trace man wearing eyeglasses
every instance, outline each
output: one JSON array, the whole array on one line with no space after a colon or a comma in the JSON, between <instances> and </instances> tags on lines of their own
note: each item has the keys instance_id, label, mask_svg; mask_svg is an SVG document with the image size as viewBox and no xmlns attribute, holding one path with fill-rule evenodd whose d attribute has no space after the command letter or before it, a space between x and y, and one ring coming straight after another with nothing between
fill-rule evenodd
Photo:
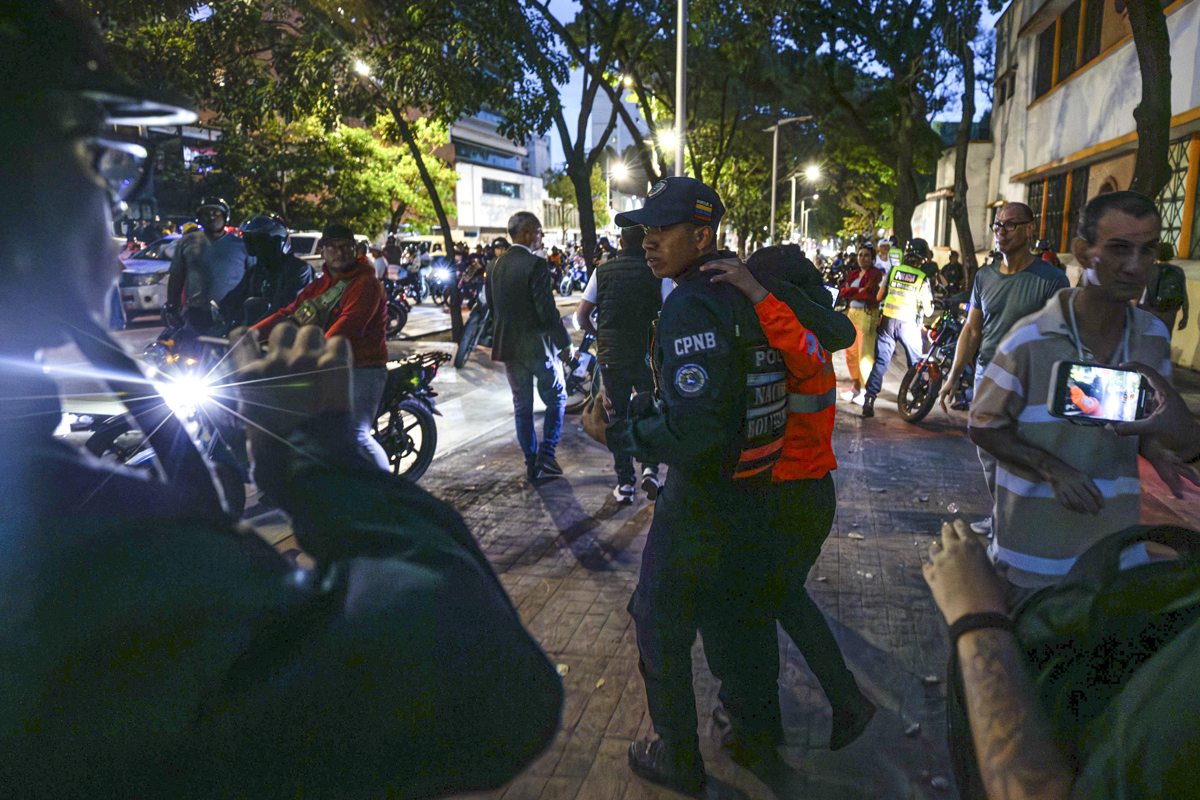
<instances>
[{"instance_id":1,"label":"man wearing eyeglasses","mask_svg":"<svg viewBox=\"0 0 1200 800\"><path fill-rule=\"evenodd\" d=\"M997 214L993 228L1002 259L980 267L972 287L969 315L959 339L951 372L943 382L939 398L942 408L947 411L960 377L967 364L975 360L975 385L976 389L1000 342L1018 320L1041 309L1054 294L1070 285L1064 272L1032 254L1030 244L1035 235L1036 220L1030 207L1023 203L1012 202L1003 206ZM996 460L984 451L979 450L989 491L994 499ZM976 533L991 533L991 518L971 526Z\"/></svg>"},{"instance_id":2,"label":"man wearing eyeglasses","mask_svg":"<svg viewBox=\"0 0 1200 800\"><path fill-rule=\"evenodd\" d=\"M230 207L222 200L205 198L197 209L197 217L202 229L185 235L177 245L169 272L167 298L169 310L180 308L184 288L187 288L187 300L183 312L185 321L200 334L207 333L213 328L212 302L220 303L240 282L252 261L241 238L226 233L225 227L230 217Z\"/></svg>"},{"instance_id":3,"label":"man wearing eyeglasses","mask_svg":"<svg viewBox=\"0 0 1200 800\"><path fill-rule=\"evenodd\" d=\"M391 470L386 452L372 435L373 423L387 382L386 299L382 285L376 277L373 265L357 259L354 233L346 226L331 223L324 228L321 244L324 266L324 274L304 288L293 303L253 326L264 340L277 323L288 320L300 325L316 324L324 330L326 338L341 336L349 341L353 355L353 411L359 449L383 470Z\"/></svg>"}]
</instances>

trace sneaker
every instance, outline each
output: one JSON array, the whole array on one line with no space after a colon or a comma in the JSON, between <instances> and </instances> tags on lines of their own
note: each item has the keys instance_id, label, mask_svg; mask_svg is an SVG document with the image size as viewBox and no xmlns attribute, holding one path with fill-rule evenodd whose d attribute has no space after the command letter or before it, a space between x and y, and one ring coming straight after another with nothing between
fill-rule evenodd
<instances>
[{"instance_id":1,"label":"sneaker","mask_svg":"<svg viewBox=\"0 0 1200 800\"><path fill-rule=\"evenodd\" d=\"M612 493L617 502L623 504L628 503L632 503L635 491L635 486L631 483L622 483L615 487Z\"/></svg>"},{"instance_id":2,"label":"sneaker","mask_svg":"<svg viewBox=\"0 0 1200 800\"><path fill-rule=\"evenodd\" d=\"M661 486L658 477L657 472L648 467L642 470L641 488L646 494L648 499L653 502L657 499Z\"/></svg>"},{"instance_id":3,"label":"sneaker","mask_svg":"<svg viewBox=\"0 0 1200 800\"><path fill-rule=\"evenodd\" d=\"M855 405L862 406L865 401L865 392L860 392L854 396L850 402Z\"/></svg>"},{"instance_id":4,"label":"sneaker","mask_svg":"<svg viewBox=\"0 0 1200 800\"><path fill-rule=\"evenodd\" d=\"M870 418L874 416L874 411L873 406L876 398L869 396L865 396L862 405L862 418Z\"/></svg>"},{"instance_id":5,"label":"sneaker","mask_svg":"<svg viewBox=\"0 0 1200 800\"><path fill-rule=\"evenodd\" d=\"M840 399L847 402L852 402L856 394L856 393L851 390L847 390L840 393Z\"/></svg>"},{"instance_id":6,"label":"sneaker","mask_svg":"<svg viewBox=\"0 0 1200 800\"><path fill-rule=\"evenodd\" d=\"M978 535L991 535L993 527L992 519L989 517L978 522L970 524L971 530Z\"/></svg>"},{"instance_id":7,"label":"sneaker","mask_svg":"<svg viewBox=\"0 0 1200 800\"><path fill-rule=\"evenodd\" d=\"M638 776L687 795L697 796L705 789L705 774L700 753L677 752L661 739L636 741L630 744L628 758L631 769Z\"/></svg>"}]
</instances>

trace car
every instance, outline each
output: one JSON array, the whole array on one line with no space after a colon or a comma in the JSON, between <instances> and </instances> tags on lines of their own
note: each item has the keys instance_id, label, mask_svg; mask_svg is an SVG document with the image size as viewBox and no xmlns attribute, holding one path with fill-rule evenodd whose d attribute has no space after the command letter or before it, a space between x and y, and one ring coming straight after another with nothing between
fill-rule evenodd
<instances>
[{"instance_id":1,"label":"car","mask_svg":"<svg viewBox=\"0 0 1200 800\"><path fill-rule=\"evenodd\" d=\"M172 234L155 242L125 259L120 282L120 292L123 308L128 316L160 312L167 300L167 278L172 257L181 235Z\"/></svg>"}]
</instances>

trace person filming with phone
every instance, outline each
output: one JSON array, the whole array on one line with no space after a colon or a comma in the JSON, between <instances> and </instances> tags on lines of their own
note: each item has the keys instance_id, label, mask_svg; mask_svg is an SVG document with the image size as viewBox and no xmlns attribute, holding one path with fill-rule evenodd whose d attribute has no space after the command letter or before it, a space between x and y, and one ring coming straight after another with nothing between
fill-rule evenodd
<instances>
[{"instance_id":1,"label":"person filming with phone","mask_svg":"<svg viewBox=\"0 0 1200 800\"><path fill-rule=\"evenodd\" d=\"M1129 191L1100 195L1085 206L1072 252L1084 269L1080 287L1058 291L1041 310L1021 320L1002 340L981 381L968 421L971 441L997 459L994 536L990 551L1015 590L1014 599L1062 579L1082 552L1104 536L1139 523L1141 489L1136 456L1144 455L1172 490L1178 492L1183 474L1190 474L1183 462L1154 433L1125 439L1097 418L1069 420L1065 411L1054 413L1054 401L1066 393L1067 362L1114 369L1127 362L1142 362L1170 377L1169 336L1160 319L1132 305L1142 294L1158 251L1161 220L1153 201Z\"/></svg>"}]
</instances>

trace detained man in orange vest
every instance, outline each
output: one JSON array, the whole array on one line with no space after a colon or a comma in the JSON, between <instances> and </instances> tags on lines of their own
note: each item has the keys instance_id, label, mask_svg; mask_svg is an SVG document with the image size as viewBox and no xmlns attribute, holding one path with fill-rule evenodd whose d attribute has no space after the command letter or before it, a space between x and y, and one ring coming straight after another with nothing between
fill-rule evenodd
<instances>
[{"instance_id":1,"label":"detained man in orange vest","mask_svg":"<svg viewBox=\"0 0 1200 800\"><path fill-rule=\"evenodd\" d=\"M753 585L757 588L759 617L742 626L742 652L728 656L751 660L778 659L774 620L778 620L801 652L828 697L834 713L830 749L841 749L860 736L877 708L862 694L823 615L806 591L805 581L830 530L837 504L832 472L837 466L831 442L835 416L836 382L829 349L842 349L855 341L855 331L844 316L834 312L820 276L792 247L770 247L757 251L744 266L736 262L718 262L701 268L714 274L711 280L735 285L752 301L768 342L783 353L787 374L787 407L789 411L781 457L773 467L769 530L762 536L745 543L754 550L742 564L748 573L731 585ZM714 718L725 731L722 741L741 764L769 759L782 738L777 686L770 682L752 697L731 697L722 687L722 705L714 709ZM722 652L709 656L716 675L724 668Z\"/></svg>"}]
</instances>

